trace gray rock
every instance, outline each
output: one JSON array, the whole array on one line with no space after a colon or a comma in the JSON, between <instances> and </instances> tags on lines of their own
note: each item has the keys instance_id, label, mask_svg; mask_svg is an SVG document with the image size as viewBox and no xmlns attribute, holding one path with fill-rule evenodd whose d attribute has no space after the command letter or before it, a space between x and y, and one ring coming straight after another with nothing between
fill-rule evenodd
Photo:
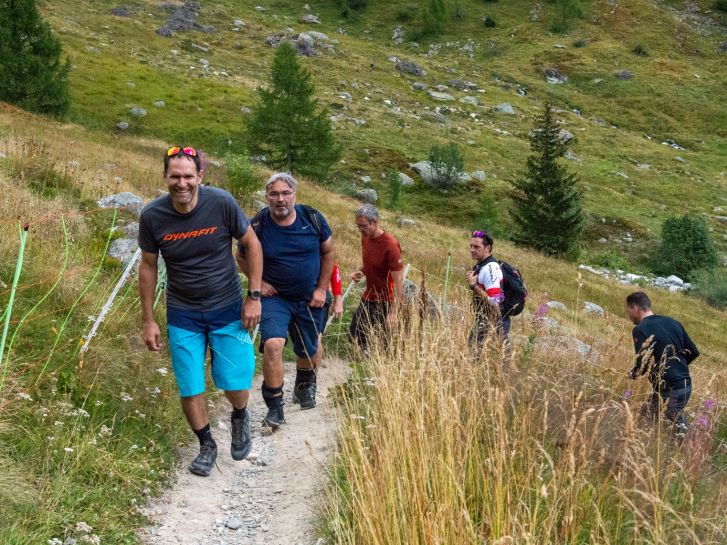
<instances>
[{"instance_id":1,"label":"gray rock","mask_svg":"<svg viewBox=\"0 0 727 545\"><path fill-rule=\"evenodd\" d=\"M416 227L417 224L415 220L408 218L402 218L404 217L397 219L397 225L401 227L405 227L409 228L412 227Z\"/></svg>"},{"instance_id":2,"label":"gray rock","mask_svg":"<svg viewBox=\"0 0 727 545\"><path fill-rule=\"evenodd\" d=\"M233 516L228 519L225 524L226 527L231 530L238 530L242 525L241 521L236 517Z\"/></svg>"},{"instance_id":3,"label":"gray rock","mask_svg":"<svg viewBox=\"0 0 727 545\"><path fill-rule=\"evenodd\" d=\"M437 91L441 92L445 92L450 88L446 85L442 84L437 84L439 85L435 85L434 88Z\"/></svg>"},{"instance_id":4,"label":"gray rock","mask_svg":"<svg viewBox=\"0 0 727 545\"><path fill-rule=\"evenodd\" d=\"M446 124L448 120L445 115L437 111L426 110L421 113L421 116L437 123Z\"/></svg>"},{"instance_id":5,"label":"gray rock","mask_svg":"<svg viewBox=\"0 0 727 545\"><path fill-rule=\"evenodd\" d=\"M165 107L166 105L165 101L163 100L158 100L151 103L156 107Z\"/></svg>"},{"instance_id":6,"label":"gray rock","mask_svg":"<svg viewBox=\"0 0 727 545\"><path fill-rule=\"evenodd\" d=\"M414 164L410 164L410 168L415 172L421 177L422 181L428 184L432 184L435 180L435 176L434 171L430 162L428 161L421 161Z\"/></svg>"},{"instance_id":7,"label":"gray rock","mask_svg":"<svg viewBox=\"0 0 727 545\"><path fill-rule=\"evenodd\" d=\"M173 4L169 4L163 5L172 11L164 25L157 29L156 33L165 37L170 37L176 32L181 32L191 30L203 32L207 33L216 31L213 27L205 26L198 23L196 19L201 5L197 2L187 0L182 6L178 7Z\"/></svg>"},{"instance_id":8,"label":"gray rock","mask_svg":"<svg viewBox=\"0 0 727 545\"><path fill-rule=\"evenodd\" d=\"M418 285L409 279L405 279L403 285L403 297L406 303L409 304L418 306L420 303L420 290ZM437 319L440 315L438 302L436 301L431 292L427 291L427 314L430 319Z\"/></svg>"},{"instance_id":9,"label":"gray rock","mask_svg":"<svg viewBox=\"0 0 727 545\"><path fill-rule=\"evenodd\" d=\"M581 163L581 158L575 154L572 150L568 149L564 155L564 157L568 160L577 162Z\"/></svg>"},{"instance_id":10,"label":"gray rock","mask_svg":"<svg viewBox=\"0 0 727 545\"><path fill-rule=\"evenodd\" d=\"M486 174L483 170L479 170L471 173L471 177L476 180L480 182L482 182L486 181Z\"/></svg>"},{"instance_id":11,"label":"gray rock","mask_svg":"<svg viewBox=\"0 0 727 545\"><path fill-rule=\"evenodd\" d=\"M270 35L265 38L265 43L270 46L276 48L285 40L285 36L281 34L273 34L275 35Z\"/></svg>"},{"instance_id":12,"label":"gray rock","mask_svg":"<svg viewBox=\"0 0 727 545\"><path fill-rule=\"evenodd\" d=\"M372 204L376 203L378 199L377 193L374 189L368 188L364 188L366 189L361 189L356 192L356 198L361 201L367 203Z\"/></svg>"},{"instance_id":13,"label":"gray rock","mask_svg":"<svg viewBox=\"0 0 727 545\"><path fill-rule=\"evenodd\" d=\"M560 129L558 136L559 141L564 144L566 144L570 142L575 138L574 134L564 129Z\"/></svg>"},{"instance_id":14,"label":"gray rock","mask_svg":"<svg viewBox=\"0 0 727 545\"><path fill-rule=\"evenodd\" d=\"M267 203L264 202L260 200L255 199L254 201L253 199L253 204L258 211L262 210L267 207Z\"/></svg>"},{"instance_id":15,"label":"gray rock","mask_svg":"<svg viewBox=\"0 0 727 545\"><path fill-rule=\"evenodd\" d=\"M598 239L598 242L601 244L607 244L608 242L609 241L605 238L602 237Z\"/></svg>"},{"instance_id":16,"label":"gray rock","mask_svg":"<svg viewBox=\"0 0 727 545\"><path fill-rule=\"evenodd\" d=\"M117 129L122 130L127 130L129 127L129 123L125 121L121 121L116 124Z\"/></svg>"},{"instance_id":17,"label":"gray rock","mask_svg":"<svg viewBox=\"0 0 727 545\"><path fill-rule=\"evenodd\" d=\"M457 178L457 181L461 183L465 183L471 181L471 179L472 179L470 175L466 173L460 173Z\"/></svg>"},{"instance_id":18,"label":"gray rock","mask_svg":"<svg viewBox=\"0 0 727 545\"><path fill-rule=\"evenodd\" d=\"M723 41L725 42L722 42L718 45L717 50L719 52L727 52L727 41Z\"/></svg>"},{"instance_id":19,"label":"gray rock","mask_svg":"<svg viewBox=\"0 0 727 545\"><path fill-rule=\"evenodd\" d=\"M675 159L675 161L682 163L686 163L686 161L683 157L679 156L676 156Z\"/></svg>"},{"instance_id":20,"label":"gray rock","mask_svg":"<svg viewBox=\"0 0 727 545\"><path fill-rule=\"evenodd\" d=\"M451 94L431 90L428 93L430 97L436 100L443 101L453 101L454 98Z\"/></svg>"},{"instance_id":21,"label":"gray rock","mask_svg":"<svg viewBox=\"0 0 727 545\"><path fill-rule=\"evenodd\" d=\"M311 30L306 32L316 43L325 43L330 41L329 37L325 34L321 32Z\"/></svg>"},{"instance_id":22,"label":"gray rock","mask_svg":"<svg viewBox=\"0 0 727 545\"><path fill-rule=\"evenodd\" d=\"M426 90L427 86L422 82L415 82L412 84L412 88L416 90Z\"/></svg>"},{"instance_id":23,"label":"gray rock","mask_svg":"<svg viewBox=\"0 0 727 545\"><path fill-rule=\"evenodd\" d=\"M680 286L684 284L684 281L679 277L675 275L671 275L666 278L667 283Z\"/></svg>"},{"instance_id":24,"label":"gray rock","mask_svg":"<svg viewBox=\"0 0 727 545\"><path fill-rule=\"evenodd\" d=\"M628 80L632 79L634 75L632 71L626 70L619 70L615 72L614 71L614 76L619 79L624 80Z\"/></svg>"},{"instance_id":25,"label":"gray rock","mask_svg":"<svg viewBox=\"0 0 727 545\"><path fill-rule=\"evenodd\" d=\"M339 94L338 97L347 102L350 103L352 102L353 98L351 94L347 92L343 92Z\"/></svg>"},{"instance_id":26,"label":"gray rock","mask_svg":"<svg viewBox=\"0 0 727 545\"><path fill-rule=\"evenodd\" d=\"M234 27L243 27L245 26L245 22L244 21L239 19L235 19L232 24L233 24Z\"/></svg>"},{"instance_id":27,"label":"gray rock","mask_svg":"<svg viewBox=\"0 0 727 545\"><path fill-rule=\"evenodd\" d=\"M304 14L299 17L299 22L307 24L320 24L319 16L318 15L310 14Z\"/></svg>"},{"instance_id":28,"label":"gray rock","mask_svg":"<svg viewBox=\"0 0 727 545\"><path fill-rule=\"evenodd\" d=\"M555 68L548 67L543 70L543 71L547 81L550 84L565 84L568 80L568 76L563 72Z\"/></svg>"},{"instance_id":29,"label":"gray rock","mask_svg":"<svg viewBox=\"0 0 727 545\"><path fill-rule=\"evenodd\" d=\"M127 81L126 83L125 81L125 85L130 88L135 88L136 86L136 84L135 83L131 81Z\"/></svg>"},{"instance_id":30,"label":"gray rock","mask_svg":"<svg viewBox=\"0 0 727 545\"><path fill-rule=\"evenodd\" d=\"M296 50L299 55L304 56L311 57L317 55L315 48L315 42L314 38L307 33L300 33L297 39L294 44Z\"/></svg>"},{"instance_id":31,"label":"gray rock","mask_svg":"<svg viewBox=\"0 0 727 545\"><path fill-rule=\"evenodd\" d=\"M401 172L399 172L399 176L400 180L402 186L406 187L410 187L414 185L414 180L406 174Z\"/></svg>"},{"instance_id":32,"label":"gray rock","mask_svg":"<svg viewBox=\"0 0 727 545\"><path fill-rule=\"evenodd\" d=\"M138 107L134 107L129 110L129 114L135 117L144 117L147 115L147 111L143 108Z\"/></svg>"},{"instance_id":33,"label":"gray rock","mask_svg":"<svg viewBox=\"0 0 727 545\"><path fill-rule=\"evenodd\" d=\"M416 64L410 61L401 61L396 64L396 69L403 73L414 75L420 77L426 75L426 71L422 68Z\"/></svg>"},{"instance_id":34,"label":"gray rock","mask_svg":"<svg viewBox=\"0 0 727 545\"><path fill-rule=\"evenodd\" d=\"M585 302L583 311L589 314L603 316L605 313L604 309L600 306L594 303L590 302Z\"/></svg>"},{"instance_id":35,"label":"gray rock","mask_svg":"<svg viewBox=\"0 0 727 545\"><path fill-rule=\"evenodd\" d=\"M240 109L240 111L244 114L251 114L252 112L251 108L244 106L243 105Z\"/></svg>"},{"instance_id":36,"label":"gray rock","mask_svg":"<svg viewBox=\"0 0 727 545\"><path fill-rule=\"evenodd\" d=\"M125 265L128 264L136 251L138 247L136 239L123 238L113 239L109 247L108 256L116 260Z\"/></svg>"},{"instance_id":37,"label":"gray rock","mask_svg":"<svg viewBox=\"0 0 727 545\"><path fill-rule=\"evenodd\" d=\"M111 9L110 12L113 15L120 17L130 17L136 14L136 8L128 6L119 6Z\"/></svg>"},{"instance_id":38,"label":"gray rock","mask_svg":"<svg viewBox=\"0 0 727 545\"><path fill-rule=\"evenodd\" d=\"M393 38L391 38L393 42L399 44L403 42L405 38L405 31L399 27L397 27L393 30L392 37Z\"/></svg>"},{"instance_id":39,"label":"gray rock","mask_svg":"<svg viewBox=\"0 0 727 545\"><path fill-rule=\"evenodd\" d=\"M479 101L477 97L471 96L463 96L465 97L460 98L459 102L465 104L471 105L473 106L477 106L479 105Z\"/></svg>"},{"instance_id":40,"label":"gray rock","mask_svg":"<svg viewBox=\"0 0 727 545\"><path fill-rule=\"evenodd\" d=\"M210 65L210 61L204 58L200 58L199 62L202 66L205 69L209 69Z\"/></svg>"},{"instance_id":41,"label":"gray rock","mask_svg":"<svg viewBox=\"0 0 727 545\"><path fill-rule=\"evenodd\" d=\"M727 216L717 215L715 215L714 218L718 222L727 224Z\"/></svg>"},{"instance_id":42,"label":"gray rock","mask_svg":"<svg viewBox=\"0 0 727 545\"><path fill-rule=\"evenodd\" d=\"M124 233L125 237L124 238L134 239L135 241L138 237L139 229L139 223L135 222L132 222L119 229Z\"/></svg>"},{"instance_id":43,"label":"gray rock","mask_svg":"<svg viewBox=\"0 0 727 545\"><path fill-rule=\"evenodd\" d=\"M510 115L514 115L515 111L513 107L508 103L501 103L495 107L495 111L502 114Z\"/></svg>"},{"instance_id":44,"label":"gray rock","mask_svg":"<svg viewBox=\"0 0 727 545\"><path fill-rule=\"evenodd\" d=\"M480 87L475 83L469 81L458 79L451 79L446 83L450 86L459 90L468 91L475 91Z\"/></svg>"},{"instance_id":45,"label":"gray rock","mask_svg":"<svg viewBox=\"0 0 727 545\"><path fill-rule=\"evenodd\" d=\"M563 311L567 310L567 308L565 304L561 302L557 301L549 301L546 303L549 308L554 309L563 310Z\"/></svg>"},{"instance_id":46,"label":"gray rock","mask_svg":"<svg viewBox=\"0 0 727 545\"><path fill-rule=\"evenodd\" d=\"M359 178L362 183L366 184L370 183L372 179L371 176L365 175L364 176L360 176Z\"/></svg>"},{"instance_id":47,"label":"gray rock","mask_svg":"<svg viewBox=\"0 0 727 545\"><path fill-rule=\"evenodd\" d=\"M122 192L122 193L111 195L97 200L97 205L101 208L107 209L110 208L125 208L137 215L139 215L144 204L142 199L136 195L130 192Z\"/></svg>"}]
</instances>

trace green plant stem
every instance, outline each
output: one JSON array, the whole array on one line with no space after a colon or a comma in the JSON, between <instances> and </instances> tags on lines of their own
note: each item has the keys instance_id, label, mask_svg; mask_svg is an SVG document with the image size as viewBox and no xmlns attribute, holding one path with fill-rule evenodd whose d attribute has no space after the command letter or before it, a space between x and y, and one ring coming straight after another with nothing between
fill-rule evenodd
<instances>
[{"instance_id":1,"label":"green plant stem","mask_svg":"<svg viewBox=\"0 0 727 545\"><path fill-rule=\"evenodd\" d=\"M5 318L5 322L3 327L2 338L0 341L0 360L3 364L3 373L0 382L0 393L2 392L9 363L4 357L4 350L11 319L13 306L18 283L22 272L24 254L28 232L28 225L22 226L19 223L20 239L20 244L12 286Z\"/></svg>"}]
</instances>

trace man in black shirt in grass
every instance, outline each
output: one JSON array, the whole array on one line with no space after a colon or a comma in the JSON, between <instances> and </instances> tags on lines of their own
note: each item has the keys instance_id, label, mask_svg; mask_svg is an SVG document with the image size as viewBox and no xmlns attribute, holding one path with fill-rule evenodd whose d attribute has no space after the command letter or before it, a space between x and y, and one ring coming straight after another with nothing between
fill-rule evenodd
<instances>
[{"instance_id":1,"label":"man in black shirt in grass","mask_svg":"<svg viewBox=\"0 0 727 545\"><path fill-rule=\"evenodd\" d=\"M636 355L635 364L629 375L632 379L647 373L654 390L644 414L654 419L659 413L660 398L665 403L664 417L674 423L674 432L677 437L683 437L687 427L684 410L692 391L691 380L688 365L699 356L699 351L680 323L672 318L653 314L648 296L643 292L633 292L626 299L626 309L630 320L634 323L633 336Z\"/></svg>"}]
</instances>

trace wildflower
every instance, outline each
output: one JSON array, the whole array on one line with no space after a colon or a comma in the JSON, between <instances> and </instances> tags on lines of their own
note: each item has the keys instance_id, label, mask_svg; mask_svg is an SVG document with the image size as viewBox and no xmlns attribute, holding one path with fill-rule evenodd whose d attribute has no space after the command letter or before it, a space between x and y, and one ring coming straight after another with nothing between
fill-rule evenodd
<instances>
[{"instance_id":1,"label":"wildflower","mask_svg":"<svg viewBox=\"0 0 727 545\"><path fill-rule=\"evenodd\" d=\"M67 453L71 453L75 450L73 448L69 447L65 447L64 450Z\"/></svg>"},{"instance_id":2,"label":"wildflower","mask_svg":"<svg viewBox=\"0 0 727 545\"><path fill-rule=\"evenodd\" d=\"M54 424L54 426L58 427L62 427L64 423L61 421L55 421Z\"/></svg>"},{"instance_id":3,"label":"wildflower","mask_svg":"<svg viewBox=\"0 0 727 545\"><path fill-rule=\"evenodd\" d=\"M139 410L135 410L135 414L137 414L141 420L145 418L145 413L140 412Z\"/></svg>"},{"instance_id":4,"label":"wildflower","mask_svg":"<svg viewBox=\"0 0 727 545\"><path fill-rule=\"evenodd\" d=\"M161 391L158 387L154 387L152 388L148 388L146 389L149 394L153 397L154 397L161 393Z\"/></svg>"},{"instance_id":5,"label":"wildflower","mask_svg":"<svg viewBox=\"0 0 727 545\"><path fill-rule=\"evenodd\" d=\"M122 391L120 395L122 401L126 402L131 401L133 401L134 398L127 393Z\"/></svg>"},{"instance_id":6,"label":"wildflower","mask_svg":"<svg viewBox=\"0 0 727 545\"><path fill-rule=\"evenodd\" d=\"M99 431L99 435L102 437L107 437L112 435L112 429L106 426L107 425L102 425Z\"/></svg>"},{"instance_id":7,"label":"wildflower","mask_svg":"<svg viewBox=\"0 0 727 545\"><path fill-rule=\"evenodd\" d=\"M74 410L69 414L72 416L79 416L88 418L90 415L87 411L82 408L79 408Z\"/></svg>"},{"instance_id":8,"label":"wildflower","mask_svg":"<svg viewBox=\"0 0 727 545\"><path fill-rule=\"evenodd\" d=\"M162 376L166 376L168 373L168 369L163 367L157 369L157 373L158 373Z\"/></svg>"},{"instance_id":9,"label":"wildflower","mask_svg":"<svg viewBox=\"0 0 727 545\"><path fill-rule=\"evenodd\" d=\"M80 541L84 543L88 543L90 545L100 545L100 537L95 534L88 534L88 535L81 536Z\"/></svg>"},{"instance_id":10,"label":"wildflower","mask_svg":"<svg viewBox=\"0 0 727 545\"><path fill-rule=\"evenodd\" d=\"M55 440L57 438L54 436L47 436L46 439L46 441L51 442Z\"/></svg>"},{"instance_id":11,"label":"wildflower","mask_svg":"<svg viewBox=\"0 0 727 545\"><path fill-rule=\"evenodd\" d=\"M82 521L77 523L76 522L75 528L76 532L84 533L87 534L91 532L93 528L86 523Z\"/></svg>"},{"instance_id":12,"label":"wildflower","mask_svg":"<svg viewBox=\"0 0 727 545\"><path fill-rule=\"evenodd\" d=\"M549 306L545 303L539 306L536 310L534 314L534 319L541 319L545 317L548 313L549 309Z\"/></svg>"},{"instance_id":13,"label":"wildflower","mask_svg":"<svg viewBox=\"0 0 727 545\"><path fill-rule=\"evenodd\" d=\"M707 415L700 415L696 420L696 424L702 428L706 430L709 426L709 419Z\"/></svg>"},{"instance_id":14,"label":"wildflower","mask_svg":"<svg viewBox=\"0 0 727 545\"><path fill-rule=\"evenodd\" d=\"M63 543L60 539L56 538L52 538L52 539L47 540L48 545L63 545Z\"/></svg>"},{"instance_id":15,"label":"wildflower","mask_svg":"<svg viewBox=\"0 0 727 545\"><path fill-rule=\"evenodd\" d=\"M138 449L139 448L138 445L134 444L133 443L130 447L130 450L133 451Z\"/></svg>"},{"instance_id":16,"label":"wildflower","mask_svg":"<svg viewBox=\"0 0 727 545\"><path fill-rule=\"evenodd\" d=\"M33 401L33 398L28 394L24 392L21 392L17 394L18 399L26 401Z\"/></svg>"},{"instance_id":17,"label":"wildflower","mask_svg":"<svg viewBox=\"0 0 727 545\"><path fill-rule=\"evenodd\" d=\"M101 406L103 403L102 401L98 400L96 400L94 404L97 407Z\"/></svg>"},{"instance_id":18,"label":"wildflower","mask_svg":"<svg viewBox=\"0 0 727 545\"><path fill-rule=\"evenodd\" d=\"M709 411L713 410L716 406L717 405L715 400L711 398L709 398L704 400L703 405L704 410Z\"/></svg>"},{"instance_id":19,"label":"wildflower","mask_svg":"<svg viewBox=\"0 0 727 545\"><path fill-rule=\"evenodd\" d=\"M623 395L624 399L630 399L632 395L632 391L630 390L626 390Z\"/></svg>"}]
</instances>

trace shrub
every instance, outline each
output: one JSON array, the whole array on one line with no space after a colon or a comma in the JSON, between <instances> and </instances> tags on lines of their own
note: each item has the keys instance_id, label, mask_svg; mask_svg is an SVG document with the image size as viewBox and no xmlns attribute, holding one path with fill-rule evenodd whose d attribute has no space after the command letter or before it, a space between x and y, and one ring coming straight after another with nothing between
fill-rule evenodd
<instances>
[{"instance_id":1,"label":"shrub","mask_svg":"<svg viewBox=\"0 0 727 545\"><path fill-rule=\"evenodd\" d=\"M589 261L593 266L603 267L614 270L616 269L625 270L629 269L629 263L622 255L615 251L611 250L604 251L594 254Z\"/></svg>"},{"instance_id":2,"label":"shrub","mask_svg":"<svg viewBox=\"0 0 727 545\"><path fill-rule=\"evenodd\" d=\"M393 170L388 172L386 177L389 190L389 207L393 210L397 210L400 208L401 200L401 191L402 185L401 178L398 171Z\"/></svg>"},{"instance_id":3,"label":"shrub","mask_svg":"<svg viewBox=\"0 0 727 545\"><path fill-rule=\"evenodd\" d=\"M416 17L417 11L417 6L412 4L399 8L396 14L396 19L400 22L407 22L412 20Z\"/></svg>"},{"instance_id":4,"label":"shrub","mask_svg":"<svg viewBox=\"0 0 727 545\"><path fill-rule=\"evenodd\" d=\"M716 9L723 12L727 12L727 0L716 0L714 4L715 9Z\"/></svg>"},{"instance_id":5,"label":"shrub","mask_svg":"<svg viewBox=\"0 0 727 545\"><path fill-rule=\"evenodd\" d=\"M708 228L705 221L697 216L685 215L681 217L672 217L667 219L662 226L661 239L661 245L652 258L652 267L654 274L667 275L675 274L682 278L689 278L692 272L702 269L713 269L718 263L718 255L709 234Z\"/></svg>"},{"instance_id":6,"label":"shrub","mask_svg":"<svg viewBox=\"0 0 727 545\"><path fill-rule=\"evenodd\" d=\"M453 141L448 144L443 146L434 145L431 149L429 157L436 185L441 188L447 188L452 186L456 181L463 169L464 161L459 151L458 147Z\"/></svg>"},{"instance_id":7,"label":"shrub","mask_svg":"<svg viewBox=\"0 0 727 545\"><path fill-rule=\"evenodd\" d=\"M558 33L565 33L571 28L571 20L575 18L579 18L583 16L583 7L580 0L554 0L558 11L558 17L551 26L551 31Z\"/></svg>"},{"instance_id":8,"label":"shrub","mask_svg":"<svg viewBox=\"0 0 727 545\"><path fill-rule=\"evenodd\" d=\"M488 28L493 28L497 26L496 22L493 18L488 15L483 17L482 20L484 24L484 26Z\"/></svg>"},{"instance_id":9,"label":"shrub","mask_svg":"<svg viewBox=\"0 0 727 545\"><path fill-rule=\"evenodd\" d=\"M241 154L227 154L225 157L225 169L227 177L225 188L241 203L243 207L250 207L254 203L253 194L256 190L261 189L260 177L256 175L255 169L248 156Z\"/></svg>"},{"instance_id":10,"label":"shrub","mask_svg":"<svg viewBox=\"0 0 727 545\"><path fill-rule=\"evenodd\" d=\"M632 53L638 56L640 56L644 57L648 56L648 52L646 48L641 44L639 43L634 46L631 50Z\"/></svg>"},{"instance_id":11,"label":"shrub","mask_svg":"<svg viewBox=\"0 0 727 545\"><path fill-rule=\"evenodd\" d=\"M691 278L694 284L693 291L711 305L723 309L727 308L727 270L723 269L713 269L711 270L702 270L693 272Z\"/></svg>"}]
</instances>

